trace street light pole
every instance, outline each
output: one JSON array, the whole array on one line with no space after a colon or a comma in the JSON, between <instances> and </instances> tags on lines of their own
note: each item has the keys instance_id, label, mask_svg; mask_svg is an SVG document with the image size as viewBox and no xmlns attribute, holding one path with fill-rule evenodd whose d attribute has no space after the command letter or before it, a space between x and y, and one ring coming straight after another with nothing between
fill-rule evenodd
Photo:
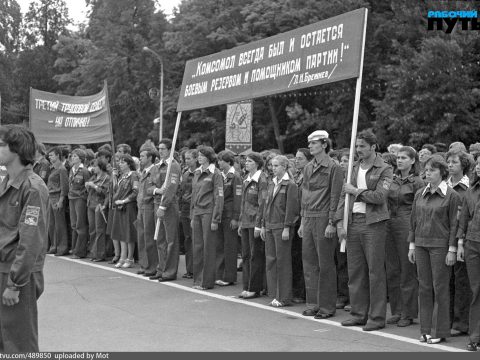
<instances>
[{"instance_id":1,"label":"street light pole","mask_svg":"<svg viewBox=\"0 0 480 360\"><path fill-rule=\"evenodd\" d=\"M163 61L162 57L156 52L145 46L142 50L152 53L159 61L161 66L160 77L160 99L159 118L159 142L163 137L163 90L164 86Z\"/></svg>"}]
</instances>

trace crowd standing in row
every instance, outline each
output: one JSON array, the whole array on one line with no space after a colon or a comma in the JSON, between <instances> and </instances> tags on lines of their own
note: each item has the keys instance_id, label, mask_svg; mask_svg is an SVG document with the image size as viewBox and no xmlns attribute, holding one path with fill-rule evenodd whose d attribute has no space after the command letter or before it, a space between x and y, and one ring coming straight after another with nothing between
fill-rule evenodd
<instances>
[{"instance_id":1,"label":"crowd standing in row","mask_svg":"<svg viewBox=\"0 0 480 360\"><path fill-rule=\"evenodd\" d=\"M129 145L119 144L114 155L109 145L100 146L96 154L90 149L76 148L70 152L64 147L54 147L46 151L49 161L43 158L44 147L39 143L33 169L47 184L49 195L48 253L63 256L72 253L74 258L90 257L95 262L107 260L117 268L132 268L137 257L140 268L137 273L161 282L176 280L179 263L181 233L185 255L185 278L193 278L193 288L205 290L237 283L237 253L241 253L243 291L238 296L246 300L268 294L272 299L269 305L279 307L306 302L304 315L322 319L333 317L337 309L350 310L351 318L342 322L342 326L363 326L364 331L380 330L388 323L401 327L410 326L418 316L420 321L421 342L440 343L453 334L471 334L467 349L476 351L480 336L480 265L479 204L480 144L472 144L469 154L461 142L452 143L445 152L437 152L435 145L425 144L419 152L409 146L393 143L385 154L379 154L376 136L367 130L357 135L351 183L345 182L349 156L348 149L333 150L327 131L318 130L308 136L308 148L299 148L295 156L283 156L274 150L238 156L226 150L216 154L211 147L201 146L196 149L183 149L169 161L173 143L168 139L162 139L157 148L149 141L140 148L139 159L131 157ZM344 228L344 215L348 197L348 227ZM346 253L341 252L339 242L346 238ZM391 316L386 320L387 298L390 304Z\"/></svg>"}]
</instances>

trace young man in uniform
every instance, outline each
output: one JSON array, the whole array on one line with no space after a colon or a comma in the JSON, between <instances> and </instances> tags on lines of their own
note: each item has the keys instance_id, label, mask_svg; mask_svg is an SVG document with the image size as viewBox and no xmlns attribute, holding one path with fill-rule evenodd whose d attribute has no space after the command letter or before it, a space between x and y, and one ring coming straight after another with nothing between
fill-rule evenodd
<instances>
[{"instance_id":1,"label":"young man in uniform","mask_svg":"<svg viewBox=\"0 0 480 360\"><path fill-rule=\"evenodd\" d=\"M0 126L0 165L6 167L7 171L6 177L0 185L0 227L0 259L0 289L2 296L0 307L0 352L38 352L38 324L37 301L43 291L44 282L43 277L43 268L47 243L47 216L48 190L42 179L32 171L32 165L35 160L35 137L30 131L23 127L12 125Z\"/></svg>"},{"instance_id":2,"label":"young man in uniform","mask_svg":"<svg viewBox=\"0 0 480 360\"><path fill-rule=\"evenodd\" d=\"M302 239L302 255L306 292L306 301L309 308L302 313L306 316L314 316L318 319L324 319L334 316L336 310L337 288L337 277L335 261L335 253L337 242L334 219L343 184L344 173L342 167L329 157L330 143L329 134L323 130L317 130L308 136L308 140L310 152L315 158L303 168L303 179L301 191L301 223L298 233Z\"/></svg>"},{"instance_id":3,"label":"young man in uniform","mask_svg":"<svg viewBox=\"0 0 480 360\"><path fill-rule=\"evenodd\" d=\"M166 174L167 176L168 161L171 149L172 143L170 139L162 139L158 146L161 161L154 168L153 178L154 186L152 190L154 197L154 205L156 216L160 221L160 228L157 241L158 263L156 274L150 277L151 281L156 279L160 282L175 280L177 275L179 260L179 239L178 235L179 211L177 195L177 191L180 181L181 170L180 166L176 160L172 158L171 171L169 177L165 185Z\"/></svg>"},{"instance_id":4,"label":"young man in uniform","mask_svg":"<svg viewBox=\"0 0 480 360\"><path fill-rule=\"evenodd\" d=\"M376 135L369 131L364 131L358 134L356 141L356 150L359 160L353 167L351 183L345 183L336 214L338 236L340 240L347 237L343 225L345 202L345 195L350 194L348 225L347 256L349 281L349 289L352 318L341 322L342 326L356 326L363 325L363 331L374 331L385 327L386 307L386 281L385 258L386 220L390 219L387 203L387 194L393 179L393 170L391 166L385 163L380 155L376 153L377 145Z\"/></svg>"}]
</instances>

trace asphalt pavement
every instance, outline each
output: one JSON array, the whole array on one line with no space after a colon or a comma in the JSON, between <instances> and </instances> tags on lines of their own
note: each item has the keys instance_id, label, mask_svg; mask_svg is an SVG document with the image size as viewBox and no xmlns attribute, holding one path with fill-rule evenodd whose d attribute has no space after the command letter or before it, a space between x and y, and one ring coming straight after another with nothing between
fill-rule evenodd
<instances>
[{"instance_id":1,"label":"asphalt pavement","mask_svg":"<svg viewBox=\"0 0 480 360\"><path fill-rule=\"evenodd\" d=\"M327 320L318 320L300 315L306 304L299 304L279 309L266 305L272 300L265 296L250 300L239 299L237 295L241 292L241 273L238 273L238 281L235 286L219 287L205 291L192 289L193 280L180 278L184 272L184 257L181 256L178 281L160 283L136 274L138 265L130 269L120 270L104 262L94 263L86 259L75 260L68 257L55 257L48 254L45 265L45 291L39 301L39 343L41 351L165 352L175 351L188 352L328 352L408 352L463 351L467 342L467 337L449 337L446 343L435 345L420 344L418 340L420 335L418 321L410 327L402 328L392 325L376 332L365 332L359 327L341 327L340 322L348 318L349 313L338 309L336 316Z\"/></svg>"}]
</instances>

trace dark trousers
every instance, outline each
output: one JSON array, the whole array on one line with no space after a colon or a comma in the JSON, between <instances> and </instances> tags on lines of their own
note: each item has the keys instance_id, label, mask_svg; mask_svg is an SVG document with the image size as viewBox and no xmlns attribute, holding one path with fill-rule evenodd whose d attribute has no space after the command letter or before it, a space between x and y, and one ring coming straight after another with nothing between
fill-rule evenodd
<instances>
[{"instance_id":1,"label":"dark trousers","mask_svg":"<svg viewBox=\"0 0 480 360\"><path fill-rule=\"evenodd\" d=\"M350 303L350 299L349 295L348 284L349 279L348 277L347 252L340 252L340 243L337 241L335 252L335 261L337 273L337 302L340 302L346 305Z\"/></svg>"},{"instance_id":2,"label":"dark trousers","mask_svg":"<svg viewBox=\"0 0 480 360\"><path fill-rule=\"evenodd\" d=\"M452 271L450 281L450 310L451 328L468 334L469 324L469 312L472 296L472 292L470 288L469 279L465 262L456 262L452 268Z\"/></svg>"},{"instance_id":3,"label":"dark trousers","mask_svg":"<svg viewBox=\"0 0 480 360\"><path fill-rule=\"evenodd\" d=\"M43 292L44 286L43 272L32 272L30 276L29 282L20 289L19 298L19 303L13 306L5 306L0 300L0 353L39 352L38 341L38 322L37 301ZM0 273L0 290L2 294L6 288L9 275L8 273Z\"/></svg>"},{"instance_id":4,"label":"dark trousers","mask_svg":"<svg viewBox=\"0 0 480 360\"><path fill-rule=\"evenodd\" d=\"M87 253L88 235L87 208L86 204L86 200L80 198L75 199L71 199L69 202L70 216L72 232L72 244L73 254L81 258L86 257Z\"/></svg>"},{"instance_id":5,"label":"dark trousers","mask_svg":"<svg viewBox=\"0 0 480 360\"><path fill-rule=\"evenodd\" d=\"M181 216L180 219L184 236L185 259L186 273L193 274L193 252L192 235L191 220L189 217Z\"/></svg>"},{"instance_id":6,"label":"dark trousers","mask_svg":"<svg viewBox=\"0 0 480 360\"><path fill-rule=\"evenodd\" d=\"M69 250L68 241L68 232L66 218L65 207L58 209L53 209L53 204L56 204L58 200L53 199L49 199L48 212L48 222L49 224L48 229L49 233L49 237L52 241L51 245L49 250L55 250L57 254L67 254Z\"/></svg>"},{"instance_id":7,"label":"dark trousers","mask_svg":"<svg viewBox=\"0 0 480 360\"><path fill-rule=\"evenodd\" d=\"M178 235L179 213L178 205L173 203L165 210L164 218L160 222L160 229L158 235L157 244L158 260L157 273L162 275L163 278L170 279L176 279L178 270L179 258L179 244ZM158 208L158 204L155 204L155 215Z\"/></svg>"},{"instance_id":8,"label":"dark trousers","mask_svg":"<svg viewBox=\"0 0 480 360\"><path fill-rule=\"evenodd\" d=\"M335 314L336 309L337 289L337 276L335 262L335 251L338 241L336 237L329 239L325 237L325 230L328 224L328 216L316 218L303 218L303 234L302 253L306 291L306 299L307 305L313 306L323 314Z\"/></svg>"},{"instance_id":9,"label":"dark trousers","mask_svg":"<svg viewBox=\"0 0 480 360\"><path fill-rule=\"evenodd\" d=\"M294 236L292 242L291 254L292 260L292 286L293 298L304 299L306 298L305 289L305 283L303 271L302 248L302 238L300 238L298 234L299 224L296 224L294 232Z\"/></svg>"},{"instance_id":10,"label":"dark trousers","mask_svg":"<svg viewBox=\"0 0 480 360\"><path fill-rule=\"evenodd\" d=\"M143 205L138 211L137 218L137 231L138 253L141 269L148 273L156 272L158 264L158 258L157 245L154 239L155 227L154 205L147 206Z\"/></svg>"},{"instance_id":11,"label":"dark trousers","mask_svg":"<svg viewBox=\"0 0 480 360\"><path fill-rule=\"evenodd\" d=\"M435 338L445 338L450 336L450 324L449 305L450 301L449 294L449 285L451 268L445 264L448 247L426 247L416 246L415 253L419 286L420 330L422 334L428 334Z\"/></svg>"},{"instance_id":12,"label":"dark trousers","mask_svg":"<svg viewBox=\"0 0 480 360\"><path fill-rule=\"evenodd\" d=\"M106 259L106 229L107 223L103 217L99 207L94 208L88 208L88 214L89 228L93 227L93 231L90 231L90 242L89 249L92 259Z\"/></svg>"},{"instance_id":13,"label":"dark trousers","mask_svg":"<svg viewBox=\"0 0 480 360\"><path fill-rule=\"evenodd\" d=\"M193 215L193 227L192 231L193 237L193 273L194 285L206 288L213 288L215 280L215 262L216 238L218 235L218 231L212 231L211 228L212 214Z\"/></svg>"},{"instance_id":14,"label":"dark trousers","mask_svg":"<svg viewBox=\"0 0 480 360\"><path fill-rule=\"evenodd\" d=\"M410 215L395 217L387 221L386 256L387 291L392 315L400 315L402 319L415 319L418 315L418 282L416 272L416 266L408 261L408 250L409 244L407 241L409 231Z\"/></svg>"},{"instance_id":15,"label":"dark trousers","mask_svg":"<svg viewBox=\"0 0 480 360\"><path fill-rule=\"evenodd\" d=\"M364 214L353 214L351 223L348 228L347 247L348 270L349 280L349 291L352 316L373 325L385 326L386 313L386 284L385 261L385 251L386 221L379 222L367 225L365 221L366 219Z\"/></svg>"},{"instance_id":16,"label":"dark trousers","mask_svg":"<svg viewBox=\"0 0 480 360\"><path fill-rule=\"evenodd\" d=\"M464 245L465 251L465 262L467 269L470 286L472 293L472 297L469 314L469 331L470 341L477 343L480 342L480 242L467 240Z\"/></svg>"},{"instance_id":17,"label":"dark trousers","mask_svg":"<svg viewBox=\"0 0 480 360\"><path fill-rule=\"evenodd\" d=\"M256 238L254 236L254 228L241 228L242 252L242 270L243 290L259 293L264 289L265 267L265 245L263 241L260 237Z\"/></svg>"},{"instance_id":18,"label":"dark trousers","mask_svg":"<svg viewBox=\"0 0 480 360\"><path fill-rule=\"evenodd\" d=\"M291 249L294 228L290 228L290 236L288 240L282 240L282 236L283 228L281 229L266 230L265 252L266 262L266 273L268 293L269 296L279 301L289 303L292 299L292 272Z\"/></svg>"},{"instance_id":19,"label":"dark trousers","mask_svg":"<svg viewBox=\"0 0 480 360\"><path fill-rule=\"evenodd\" d=\"M238 233L237 229L231 229L231 218L223 218L221 224L219 224L216 249L216 279L225 281L226 282L237 282L237 253Z\"/></svg>"}]
</instances>

